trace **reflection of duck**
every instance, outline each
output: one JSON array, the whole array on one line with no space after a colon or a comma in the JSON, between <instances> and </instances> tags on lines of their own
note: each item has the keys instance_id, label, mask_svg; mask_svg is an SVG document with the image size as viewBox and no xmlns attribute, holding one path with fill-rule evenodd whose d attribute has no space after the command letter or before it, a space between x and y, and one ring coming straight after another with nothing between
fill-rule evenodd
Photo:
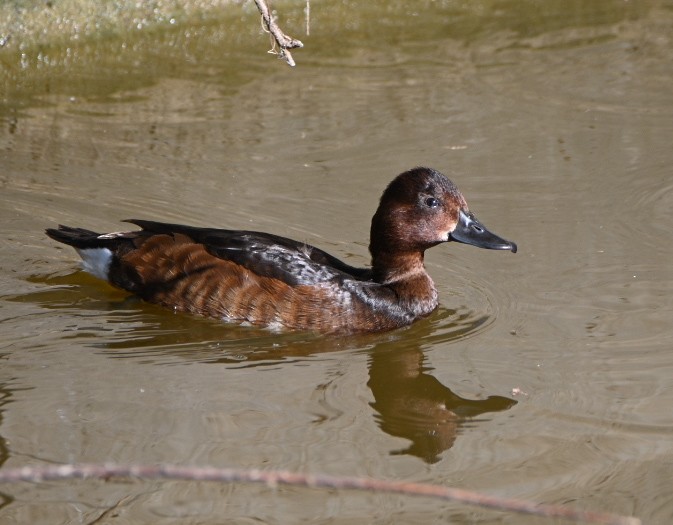
<instances>
[{"instance_id":1,"label":"reflection of duck","mask_svg":"<svg viewBox=\"0 0 673 525\"><path fill-rule=\"evenodd\" d=\"M64 277L52 277L31 281L49 285L42 290L10 299L23 302L30 301L45 308L72 311L84 308L88 313L86 318L89 325L91 308L104 312L105 331L94 329L89 336L97 348L113 358L137 359L147 365L179 362L223 365L233 368L228 373L236 373L236 368L269 367L279 368L333 352L347 352L340 359L350 360L350 352L368 354L368 385L374 398L372 414L385 434L410 440L411 445L395 454L410 454L430 463L438 460L441 453L452 446L460 429L466 422L485 413L506 410L517 402L497 395L481 400L468 400L456 395L429 373L430 369L424 366L424 349L443 347L476 335L488 325L488 318L466 309L454 310L440 309L437 314L407 329L387 334L366 334L342 338L324 338L317 334L291 333L282 335L247 327L231 327L209 320L175 316L161 309L153 309L134 299L109 304L106 300L107 294L95 289L95 281L82 272ZM85 304L73 308L71 298L62 294L74 294L72 284L88 287L91 298ZM327 394L324 385L316 385L315 390L319 397ZM4 458L0 439L0 465ZM118 324L122 327L118 335L114 326ZM325 398L325 406L330 406L330 400Z\"/></svg>"},{"instance_id":2,"label":"reflection of duck","mask_svg":"<svg viewBox=\"0 0 673 525\"><path fill-rule=\"evenodd\" d=\"M437 291L423 264L424 251L435 245L452 240L484 248L516 251L516 245L489 232L469 211L465 200L454 184L439 172L428 168L417 168L399 175L385 190L371 226L372 269L351 267L323 251L296 241L265 233L201 228L139 220L128 221L141 227L140 231L100 234L83 229L64 227L46 230L50 237L76 248L83 259L85 269L118 287L134 293L148 301L179 310L232 321L245 321L258 325L309 330L325 333L343 333L387 330L409 324L433 311L437 305Z\"/></svg>"},{"instance_id":3,"label":"reflection of duck","mask_svg":"<svg viewBox=\"0 0 673 525\"><path fill-rule=\"evenodd\" d=\"M0 383L0 426L2 426L6 410L5 405L11 402L14 395L14 390L6 383ZM0 436L0 467L4 465L7 460L9 459L10 455L7 445L8 441L4 437ZM16 499L11 495L0 491L0 508L4 507Z\"/></svg>"},{"instance_id":4,"label":"reflection of duck","mask_svg":"<svg viewBox=\"0 0 673 525\"><path fill-rule=\"evenodd\" d=\"M416 347L408 349L391 348L374 350L371 357L369 386L375 399L371 406L379 413L377 419L382 430L393 436L405 438L411 441L410 447L393 454L408 454L419 457L430 464L439 460L439 454L452 447L461 426L467 420L485 413L505 410L515 405L516 401L500 396L491 396L483 400L470 400L458 396L428 373L429 369L423 366L424 354Z\"/></svg>"}]
</instances>

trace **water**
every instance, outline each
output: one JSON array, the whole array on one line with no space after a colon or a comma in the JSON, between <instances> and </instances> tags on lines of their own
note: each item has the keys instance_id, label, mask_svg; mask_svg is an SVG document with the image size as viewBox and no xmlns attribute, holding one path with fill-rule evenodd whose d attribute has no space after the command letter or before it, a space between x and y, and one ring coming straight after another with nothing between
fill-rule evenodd
<instances>
[{"instance_id":1,"label":"water","mask_svg":"<svg viewBox=\"0 0 673 525\"><path fill-rule=\"evenodd\" d=\"M540 502L636 515L648 523L671 522L673 315L673 177L672 4L668 2L515 2L330 3L311 6L311 36L303 35L303 5L283 6L285 30L305 42L293 70L269 55L253 9L234 5L204 18L79 39L79 43L17 46L16 36L0 52L5 68L0 113L0 317L2 324L0 459L4 467L72 462L166 463L292 470L429 482ZM356 265L366 265L369 222L383 188L399 171L425 164L447 173L462 190L475 214L493 231L519 244L517 255L446 244L427 252L427 266L440 291L441 307L430 318L396 332L345 338L273 333L175 314L135 300L79 271L75 253L48 240L42 230L60 223L107 231L122 229L119 219L140 218L269 231L312 243ZM219 523L224 515L230 523L550 523L545 520L397 496L278 487L114 480L4 485L0 521L10 523Z\"/></svg>"}]
</instances>

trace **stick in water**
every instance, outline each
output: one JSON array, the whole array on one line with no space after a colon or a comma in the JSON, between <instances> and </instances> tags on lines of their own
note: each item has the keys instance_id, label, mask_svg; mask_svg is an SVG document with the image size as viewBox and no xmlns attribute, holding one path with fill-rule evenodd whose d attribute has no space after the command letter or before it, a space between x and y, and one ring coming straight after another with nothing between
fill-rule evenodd
<instances>
[{"instance_id":1,"label":"stick in water","mask_svg":"<svg viewBox=\"0 0 673 525\"><path fill-rule=\"evenodd\" d=\"M400 494L410 496L422 496L474 505L487 508L593 524L612 525L640 525L641 521L637 518L597 512L577 510L555 505L540 505L522 500L495 497L465 490L429 484L350 477L306 474L284 471L270 471L205 467L158 466L97 464L62 465L38 467L26 467L0 470L0 483L9 483L23 481L34 482L69 479L107 479L111 477L222 482L229 483L235 482L262 483L272 487L281 484L314 488L362 490Z\"/></svg>"}]
</instances>

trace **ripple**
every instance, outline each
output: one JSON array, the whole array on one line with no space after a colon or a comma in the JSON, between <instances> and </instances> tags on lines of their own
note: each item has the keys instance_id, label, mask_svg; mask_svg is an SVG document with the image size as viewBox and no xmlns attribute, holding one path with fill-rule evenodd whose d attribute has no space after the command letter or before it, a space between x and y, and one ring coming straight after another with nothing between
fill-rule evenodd
<instances>
[{"instance_id":1,"label":"ripple","mask_svg":"<svg viewBox=\"0 0 673 525\"><path fill-rule=\"evenodd\" d=\"M640 182L634 189L632 199L634 213L630 220L624 220L625 226L632 230L634 234L638 234L640 241L645 243L652 248L658 248L663 243L673 243L673 233L670 226L670 215L673 208L673 181L668 173L662 174L660 178L650 177ZM657 171L666 171L659 167Z\"/></svg>"},{"instance_id":2,"label":"ripple","mask_svg":"<svg viewBox=\"0 0 673 525\"><path fill-rule=\"evenodd\" d=\"M670 127L671 107L670 91L666 87L670 82L670 33L668 26L670 14L663 13L641 19L597 26L573 27L557 31L550 31L531 37L521 37L518 33L498 34L479 44L475 54L475 59L480 69L476 82L483 88L491 90L493 95L512 105L513 96L518 101L516 105L519 109L522 101L535 106L541 111L566 108L576 111L579 119L584 111L597 111L607 115L646 117L655 125ZM591 71L591 75L577 74L578 71Z\"/></svg>"}]
</instances>

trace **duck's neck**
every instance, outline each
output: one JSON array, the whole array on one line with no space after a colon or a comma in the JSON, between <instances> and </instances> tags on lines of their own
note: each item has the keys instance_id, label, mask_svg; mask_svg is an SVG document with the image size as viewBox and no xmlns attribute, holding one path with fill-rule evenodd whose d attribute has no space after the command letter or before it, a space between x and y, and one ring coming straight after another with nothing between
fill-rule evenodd
<instances>
[{"instance_id":1,"label":"duck's neck","mask_svg":"<svg viewBox=\"0 0 673 525\"><path fill-rule=\"evenodd\" d=\"M392 284L398 282L409 280L414 280L420 277L429 277L424 266L424 256L423 252L405 252L399 253L377 252L372 255L372 271L374 280L382 284Z\"/></svg>"},{"instance_id":2,"label":"duck's neck","mask_svg":"<svg viewBox=\"0 0 673 525\"><path fill-rule=\"evenodd\" d=\"M393 290L400 306L406 311L413 314L415 318L423 317L431 313L438 306L438 295L433 281L425 269L423 261L423 252L405 253L376 253L372 258L373 279Z\"/></svg>"}]
</instances>

